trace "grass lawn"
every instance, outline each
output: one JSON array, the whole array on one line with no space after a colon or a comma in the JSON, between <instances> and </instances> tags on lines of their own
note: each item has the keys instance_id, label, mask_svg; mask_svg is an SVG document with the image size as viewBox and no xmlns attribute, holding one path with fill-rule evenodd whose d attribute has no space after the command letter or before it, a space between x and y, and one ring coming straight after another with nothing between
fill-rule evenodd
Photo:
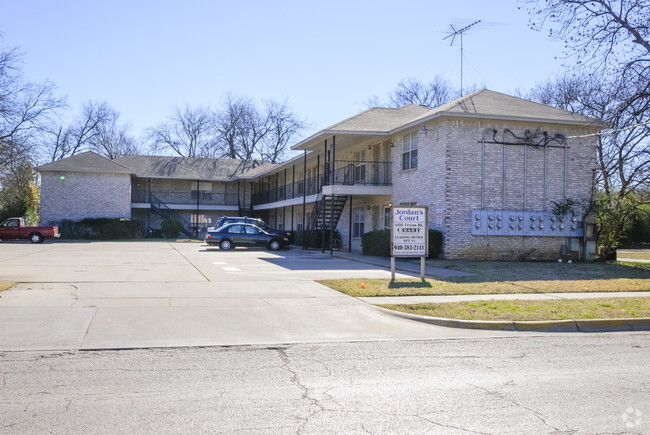
<instances>
[{"instance_id":1,"label":"grass lawn","mask_svg":"<svg viewBox=\"0 0 650 435\"><path fill-rule=\"evenodd\" d=\"M650 260L650 249L617 249L617 258L633 259L640 260Z\"/></svg>"},{"instance_id":2,"label":"grass lawn","mask_svg":"<svg viewBox=\"0 0 650 435\"><path fill-rule=\"evenodd\" d=\"M650 297L640 298L606 298L602 299L529 301L521 300L495 301L479 301L452 303L403 305L377 305L393 310L434 317L465 320L496 320L519 321L585 319L620 318L631 318L650 317Z\"/></svg>"},{"instance_id":3,"label":"grass lawn","mask_svg":"<svg viewBox=\"0 0 650 435\"><path fill-rule=\"evenodd\" d=\"M392 284L389 279L352 279L319 281L320 283L349 295L357 297L382 296L489 294L588 292L650 291L650 263L613 262L609 263L575 263L571 264L550 262L494 262L427 260L427 264L434 267L471 272L474 276L442 278L427 278L424 283L419 279L399 279Z\"/></svg>"},{"instance_id":4,"label":"grass lawn","mask_svg":"<svg viewBox=\"0 0 650 435\"><path fill-rule=\"evenodd\" d=\"M0 280L0 292L8 289L17 284L13 282L1 282Z\"/></svg>"}]
</instances>

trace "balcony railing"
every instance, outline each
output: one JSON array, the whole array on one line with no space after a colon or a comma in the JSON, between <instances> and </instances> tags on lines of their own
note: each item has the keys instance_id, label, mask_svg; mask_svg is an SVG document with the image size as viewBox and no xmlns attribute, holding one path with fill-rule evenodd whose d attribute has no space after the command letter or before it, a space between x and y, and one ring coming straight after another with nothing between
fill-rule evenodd
<instances>
[{"instance_id":1,"label":"balcony railing","mask_svg":"<svg viewBox=\"0 0 650 435\"><path fill-rule=\"evenodd\" d=\"M198 203L201 205L238 205L238 193L222 193L189 191L152 191L150 196L149 191L139 190L134 190L132 193L132 203L147 203L151 202L151 196L156 197L162 202L166 204L189 204L194 205Z\"/></svg>"},{"instance_id":2,"label":"balcony railing","mask_svg":"<svg viewBox=\"0 0 650 435\"><path fill-rule=\"evenodd\" d=\"M388 186L392 184L391 162L376 162L336 161L334 165L333 180L333 185ZM323 174L275 188L267 189L254 193L253 198L254 204L264 204L316 194L320 192L323 185L332 185L332 173L329 165L325 165Z\"/></svg>"}]
</instances>

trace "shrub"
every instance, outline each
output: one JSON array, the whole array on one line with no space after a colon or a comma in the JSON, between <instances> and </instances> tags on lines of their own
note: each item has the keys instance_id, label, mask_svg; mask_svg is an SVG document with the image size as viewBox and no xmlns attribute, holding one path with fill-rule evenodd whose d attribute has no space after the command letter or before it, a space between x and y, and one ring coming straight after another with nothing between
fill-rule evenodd
<instances>
[{"instance_id":1,"label":"shrub","mask_svg":"<svg viewBox=\"0 0 650 435\"><path fill-rule=\"evenodd\" d=\"M63 239L71 239L104 240L127 239L134 239L141 238L143 234L143 223L135 219L115 218L88 218L77 222L70 220L63 220L59 226L59 231Z\"/></svg>"},{"instance_id":2,"label":"shrub","mask_svg":"<svg viewBox=\"0 0 650 435\"><path fill-rule=\"evenodd\" d=\"M303 242L305 238L309 237L310 231L293 231L291 236L292 244L296 246L303 246ZM322 248L322 230L316 230L312 238L309 248ZM329 241L330 231L325 231L325 246L329 246Z\"/></svg>"},{"instance_id":3,"label":"shrub","mask_svg":"<svg viewBox=\"0 0 650 435\"><path fill-rule=\"evenodd\" d=\"M364 255L368 255L390 257L390 230L379 230L368 232L362 235L362 251ZM442 251L442 234L439 230L428 229L429 247L429 258L438 258Z\"/></svg>"},{"instance_id":4,"label":"shrub","mask_svg":"<svg viewBox=\"0 0 650 435\"><path fill-rule=\"evenodd\" d=\"M161 226L161 230L164 238L177 238L179 234L184 228L183 224L179 221L172 218L163 220Z\"/></svg>"},{"instance_id":5,"label":"shrub","mask_svg":"<svg viewBox=\"0 0 650 435\"><path fill-rule=\"evenodd\" d=\"M390 230L379 230L368 232L362 235L362 251L364 255L390 257Z\"/></svg>"}]
</instances>

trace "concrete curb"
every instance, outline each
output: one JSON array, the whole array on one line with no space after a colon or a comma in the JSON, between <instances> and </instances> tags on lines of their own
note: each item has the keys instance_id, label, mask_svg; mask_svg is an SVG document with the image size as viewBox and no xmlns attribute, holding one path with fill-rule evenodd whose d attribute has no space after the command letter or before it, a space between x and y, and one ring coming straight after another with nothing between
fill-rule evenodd
<instances>
[{"instance_id":1,"label":"concrete curb","mask_svg":"<svg viewBox=\"0 0 650 435\"><path fill-rule=\"evenodd\" d=\"M568 320L548 321L494 321L464 320L439 318L406 313L375 306L375 308L389 315L439 326L470 329L516 331L557 332L604 332L627 331L650 331L650 318L601 319Z\"/></svg>"}]
</instances>

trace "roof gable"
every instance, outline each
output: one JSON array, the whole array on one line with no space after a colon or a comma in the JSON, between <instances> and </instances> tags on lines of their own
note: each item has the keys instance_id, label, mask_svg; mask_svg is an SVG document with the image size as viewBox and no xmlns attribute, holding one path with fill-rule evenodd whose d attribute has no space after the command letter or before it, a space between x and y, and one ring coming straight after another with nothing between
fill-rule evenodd
<instances>
[{"instance_id":1,"label":"roof gable","mask_svg":"<svg viewBox=\"0 0 650 435\"><path fill-rule=\"evenodd\" d=\"M131 174L132 170L125 166L91 151L87 151L79 154L39 166L37 170L41 172L52 171L73 172L108 173L114 173Z\"/></svg>"},{"instance_id":2,"label":"roof gable","mask_svg":"<svg viewBox=\"0 0 650 435\"><path fill-rule=\"evenodd\" d=\"M597 125L601 124L600 120L532 101L485 89L482 89L432 109L425 115L413 120L413 122L442 114L479 117L494 118L529 119L539 121L587 125Z\"/></svg>"}]
</instances>

